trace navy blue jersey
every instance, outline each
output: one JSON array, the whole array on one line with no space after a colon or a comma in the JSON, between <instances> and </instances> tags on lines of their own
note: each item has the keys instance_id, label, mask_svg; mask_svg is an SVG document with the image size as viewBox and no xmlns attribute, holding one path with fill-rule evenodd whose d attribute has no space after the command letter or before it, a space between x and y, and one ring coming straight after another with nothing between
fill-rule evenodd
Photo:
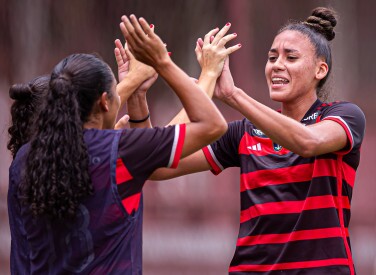
<instances>
[{"instance_id":1,"label":"navy blue jersey","mask_svg":"<svg viewBox=\"0 0 376 275\"><path fill-rule=\"evenodd\" d=\"M356 171L359 163L361 145L365 129L365 118L363 112L354 104L342 102L322 103L317 100L302 119L301 124L309 125L325 120L331 120L340 124L347 133L348 145L342 151L306 158L302 157L275 143L246 119L230 123L227 132L222 138L202 150L216 175L228 167L241 167L240 184L241 210L239 231L236 250L229 268L230 274L350 274L354 274L354 268L351 254L348 228L350 217L350 206Z\"/></svg>"},{"instance_id":2,"label":"navy blue jersey","mask_svg":"<svg viewBox=\"0 0 376 275\"><path fill-rule=\"evenodd\" d=\"M21 205L19 200L17 191L25 169L25 163L29 146L25 145L19 151L10 168L10 178L8 196L8 206L12 241L11 246L11 274L142 274L142 198L141 191L145 181L156 168L163 167L176 167L182 151L185 133L185 124L163 128L114 130L104 130L92 129L84 131L84 139L87 146L90 160L89 170L95 194L83 200L78 209L75 220L51 221L45 217L33 218L27 206Z\"/></svg>"}]
</instances>

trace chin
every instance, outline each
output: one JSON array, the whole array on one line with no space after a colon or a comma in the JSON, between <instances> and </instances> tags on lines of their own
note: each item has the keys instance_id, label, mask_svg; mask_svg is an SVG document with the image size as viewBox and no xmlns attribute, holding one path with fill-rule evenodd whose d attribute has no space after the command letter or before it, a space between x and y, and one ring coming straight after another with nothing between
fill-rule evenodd
<instances>
[{"instance_id":1,"label":"chin","mask_svg":"<svg viewBox=\"0 0 376 275\"><path fill-rule=\"evenodd\" d=\"M278 102L284 102L288 100L288 97L287 92L277 91L269 90L269 95L271 100Z\"/></svg>"}]
</instances>

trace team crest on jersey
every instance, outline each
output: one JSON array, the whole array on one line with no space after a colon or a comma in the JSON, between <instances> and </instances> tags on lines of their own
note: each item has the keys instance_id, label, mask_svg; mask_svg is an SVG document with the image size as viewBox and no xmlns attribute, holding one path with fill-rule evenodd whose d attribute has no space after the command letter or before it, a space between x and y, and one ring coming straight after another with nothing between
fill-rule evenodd
<instances>
[{"instance_id":1,"label":"team crest on jersey","mask_svg":"<svg viewBox=\"0 0 376 275\"><path fill-rule=\"evenodd\" d=\"M284 148L278 144L274 142L273 141L273 146L274 150L278 152L282 150Z\"/></svg>"},{"instance_id":2,"label":"team crest on jersey","mask_svg":"<svg viewBox=\"0 0 376 275\"><path fill-rule=\"evenodd\" d=\"M266 138L266 136L261 130L257 129L253 129L252 131L255 136Z\"/></svg>"}]
</instances>

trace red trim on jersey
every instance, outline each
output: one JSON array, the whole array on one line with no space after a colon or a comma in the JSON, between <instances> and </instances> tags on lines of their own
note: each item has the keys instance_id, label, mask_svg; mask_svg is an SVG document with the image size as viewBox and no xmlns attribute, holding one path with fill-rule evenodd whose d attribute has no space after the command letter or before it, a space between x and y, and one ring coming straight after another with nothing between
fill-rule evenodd
<instances>
[{"instance_id":1,"label":"red trim on jersey","mask_svg":"<svg viewBox=\"0 0 376 275\"><path fill-rule=\"evenodd\" d=\"M179 134L178 141L176 147L175 154L173 158L173 161L170 167L168 168L175 168L177 167L180 160L183 148L185 137L186 128L186 124L180 124L179 126L178 124L179 130Z\"/></svg>"},{"instance_id":2,"label":"red trim on jersey","mask_svg":"<svg viewBox=\"0 0 376 275\"><path fill-rule=\"evenodd\" d=\"M222 171L220 167L218 166L214 160L214 159L209 150L208 147L203 147L202 150L209 164L212 168L212 170L211 170L213 174L218 175Z\"/></svg>"},{"instance_id":3,"label":"red trim on jersey","mask_svg":"<svg viewBox=\"0 0 376 275\"><path fill-rule=\"evenodd\" d=\"M311 240L316 239L342 237L342 230L338 226L334 228L326 228L320 229L306 230L294 231L290 233L276 234L266 234L251 236L244 237L237 240L237 246L249 246L263 244L269 244L286 243L292 241ZM347 228L346 230L346 235L349 236Z\"/></svg>"},{"instance_id":4,"label":"red trim on jersey","mask_svg":"<svg viewBox=\"0 0 376 275\"><path fill-rule=\"evenodd\" d=\"M310 268L339 265L347 265L348 263L347 259L339 258L334 259L319 260L311 261L292 262L286 263L280 263L268 265L246 265L230 266L229 271L230 272L254 271L265 272L275 270L295 269Z\"/></svg>"},{"instance_id":5,"label":"red trim on jersey","mask_svg":"<svg viewBox=\"0 0 376 275\"><path fill-rule=\"evenodd\" d=\"M135 194L122 200L122 203L128 214L130 214L134 211L137 211L139 206L140 201L141 193L136 193L138 194Z\"/></svg>"},{"instance_id":6,"label":"red trim on jersey","mask_svg":"<svg viewBox=\"0 0 376 275\"><path fill-rule=\"evenodd\" d=\"M350 209L350 204L347 196L343 196L341 200L334 196L330 195L321 196L309 197L304 200L300 201L291 201L273 202L261 204L257 204L246 209L241 211L240 218L240 222L242 223L254 218L264 215L283 214L287 214L300 213L305 210L310 210L326 208L332 208L337 207L341 202L344 209L345 208Z\"/></svg>"},{"instance_id":7,"label":"red trim on jersey","mask_svg":"<svg viewBox=\"0 0 376 275\"><path fill-rule=\"evenodd\" d=\"M118 158L116 161L116 183L119 184L123 183L132 179L133 179L132 175L131 175L126 167L123 162L121 158Z\"/></svg>"},{"instance_id":8,"label":"red trim on jersey","mask_svg":"<svg viewBox=\"0 0 376 275\"><path fill-rule=\"evenodd\" d=\"M325 120L330 120L336 122L342 126L346 133L347 137L348 141L349 139L350 144L349 148L346 150L341 150L335 153L339 154L344 155L348 153L352 150L354 143L353 137L351 132L348 126L340 117L331 116L323 118L323 122ZM347 148L347 147L348 146L344 147Z\"/></svg>"},{"instance_id":9,"label":"red trim on jersey","mask_svg":"<svg viewBox=\"0 0 376 275\"><path fill-rule=\"evenodd\" d=\"M348 259L348 265L350 270L350 274L353 275L355 274L354 267L353 259L352 258L352 254L349 245L347 241L347 238L345 230L346 229L344 223L344 213L343 208L348 208L343 203L343 201L339 200L338 202L339 204L338 211L341 229L342 231L342 235L347 255ZM342 175L341 171L342 163L343 163L342 156L338 156L338 168L337 187L338 191L337 191L339 196L342 196Z\"/></svg>"}]
</instances>

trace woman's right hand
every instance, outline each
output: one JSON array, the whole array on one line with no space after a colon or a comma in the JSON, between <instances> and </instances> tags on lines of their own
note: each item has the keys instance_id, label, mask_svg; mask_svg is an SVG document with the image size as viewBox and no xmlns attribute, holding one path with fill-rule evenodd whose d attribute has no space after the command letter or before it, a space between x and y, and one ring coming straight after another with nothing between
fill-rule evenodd
<instances>
[{"instance_id":1,"label":"woman's right hand","mask_svg":"<svg viewBox=\"0 0 376 275\"><path fill-rule=\"evenodd\" d=\"M170 60L167 50L164 44L157 34L155 34L150 27L150 26L144 18L137 19L135 15L131 15L128 20L128 16L122 16L122 21L123 21L120 25L121 30L128 44L129 49L136 58L138 60L156 69Z\"/></svg>"},{"instance_id":2,"label":"woman's right hand","mask_svg":"<svg viewBox=\"0 0 376 275\"><path fill-rule=\"evenodd\" d=\"M221 73L223 69L225 60L229 55L237 50L241 48L241 43L236 45L228 48L225 47L228 42L237 37L237 33L234 33L227 35L226 34L231 26L228 22L219 32L218 28L212 30L205 35L204 40L200 38L197 40L196 45L195 51L198 62L200 65L202 70L201 74L212 75L210 76L218 77Z\"/></svg>"}]
</instances>

